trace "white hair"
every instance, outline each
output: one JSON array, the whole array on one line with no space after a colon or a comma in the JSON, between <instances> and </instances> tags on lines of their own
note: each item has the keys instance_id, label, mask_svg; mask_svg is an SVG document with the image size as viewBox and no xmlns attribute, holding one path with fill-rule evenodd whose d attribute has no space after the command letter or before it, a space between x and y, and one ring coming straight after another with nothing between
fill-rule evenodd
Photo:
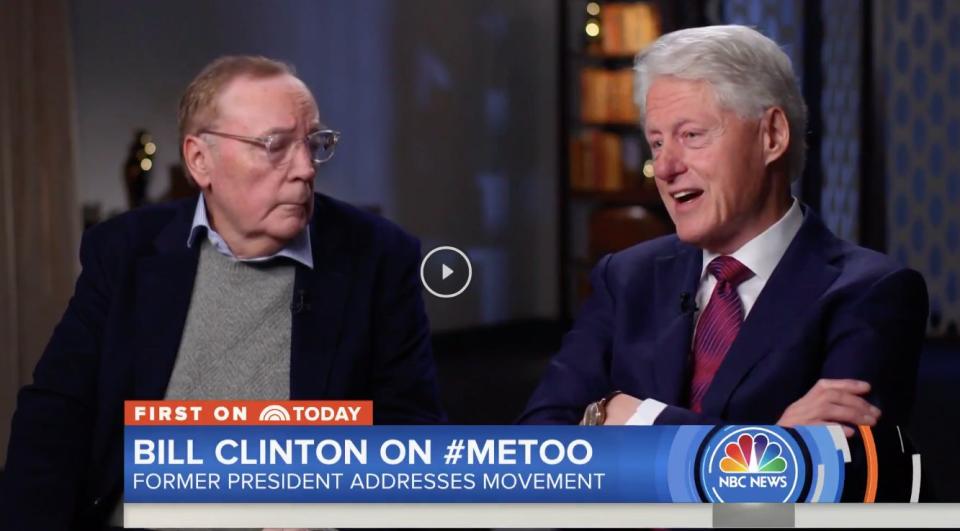
<instances>
[{"instance_id":1,"label":"white hair","mask_svg":"<svg viewBox=\"0 0 960 531\"><path fill-rule=\"evenodd\" d=\"M783 110L789 124L790 140L786 154L788 171L792 180L800 177L805 163L807 111L789 58L775 42L750 27L738 25L722 25L685 29L665 34L636 57L635 98L640 111L641 123L645 120L647 94L654 80L662 76L671 76L686 80L707 82L712 88L719 105L743 118L760 118L767 109L778 106Z\"/></svg>"}]
</instances>

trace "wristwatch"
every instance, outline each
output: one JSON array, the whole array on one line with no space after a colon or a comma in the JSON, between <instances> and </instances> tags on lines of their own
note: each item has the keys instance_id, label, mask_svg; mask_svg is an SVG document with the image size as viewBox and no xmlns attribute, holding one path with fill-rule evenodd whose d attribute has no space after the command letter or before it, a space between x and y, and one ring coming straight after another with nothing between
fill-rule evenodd
<instances>
[{"instance_id":1,"label":"wristwatch","mask_svg":"<svg viewBox=\"0 0 960 531\"><path fill-rule=\"evenodd\" d=\"M588 426L596 426L603 425L606 419L606 407L609 401L616 396L623 393L617 389L600 400L589 404L586 408L582 419L579 425Z\"/></svg>"}]
</instances>

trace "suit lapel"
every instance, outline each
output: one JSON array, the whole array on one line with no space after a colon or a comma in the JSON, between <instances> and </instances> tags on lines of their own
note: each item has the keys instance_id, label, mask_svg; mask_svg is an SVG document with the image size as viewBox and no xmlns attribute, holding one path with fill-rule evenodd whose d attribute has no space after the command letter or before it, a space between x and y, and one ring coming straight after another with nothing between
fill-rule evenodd
<instances>
[{"instance_id":1,"label":"suit lapel","mask_svg":"<svg viewBox=\"0 0 960 531\"><path fill-rule=\"evenodd\" d=\"M134 304L135 341L136 348L134 393L137 399L163 399L178 351L189 307L198 265L199 245L188 248L186 244L192 221L195 202L187 202L170 223L162 230L154 241L156 253L140 260L137 265L136 282L136 298Z\"/></svg>"},{"instance_id":2,"label":"suit lapel","mask_svg":"<svg viewBox=\"0 0 960 531\"><path fill-rule=\"evenodd\" d=\"M773 350L782 336L782 330L789 329L829 286L839 274L839 269L830 264L832 251L837 240L808 208L803 224L760 294L715 376L702 401L704 415L722 416L730 397L737 386L754 365Z\"/></svg>"},{"instance_id":3,"label":"suit lapel","mask_svg":"<svg viewBox=\"0 0 960 531\"><path fill-rule=\"evenodd\" d=\"M681 297L688 293L692 306L701 274L702 264L702 251L678 242L676 255L657 257L654 274L655 290L655 303L658 333L654 366L654 397L669 404L681 404L685 402L684 391L686 387L688 358L690 353L693 324L693 313L681 310Z\"/></svg>"},{"instance_id":4,"label":"suit lapel","mask_svg":"<svg viewBox=\"0 0 960 531\"><path fill-rule=\"evenodd\" d=\"M318 198L313 219L310 225L314 262L314 270L298 264L296 274L293 304L293 322L291 347L290 394L292 399L313 399L325 397L329 391L329 377L334 364L350 285L351 255L342 248L348 244L344 236L345 224L333 220L328 206Z\"/></svg>"}]
</instances>

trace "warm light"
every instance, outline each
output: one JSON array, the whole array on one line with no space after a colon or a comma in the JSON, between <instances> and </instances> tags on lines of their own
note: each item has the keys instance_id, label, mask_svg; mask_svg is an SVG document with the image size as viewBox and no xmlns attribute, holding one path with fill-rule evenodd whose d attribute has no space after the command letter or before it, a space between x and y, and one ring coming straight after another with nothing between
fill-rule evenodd
<instances>
[{"instance_id":1,"label":"warm light","mask_svg":"<svg viewBox=\"0 0 960 531\"><path fill-rule=\"evenodd\" d=\"M156 146L153 142L149 142L144 145L144 150L147 155L153 155L156 151Z\"/></svg>"},{"instance_id":2,"label":"warm light","mask_svg":"<svg viewBox=\"0 0 960 531\"><path fill-rule=\"evenodd\" d=\"M589 2L586 6L586 11L589 15L594 16L599 15L600 11L600 5L596 2Z\"/></svg>"},{"instance_id":3,"label":"warm light","mask_svg":"<svg viewBox=\"0 0 960 531\"><path fill-rule=\"evenodd\" d=\"M590 37L597 37L600 32L600 25L595 21L591 21L586 24L585 29L586 34Z\"/></svg>"},{"instance_id":4,"label":"warm light","mask_svg":"<svg viewBox=\"0 0 960 531\"><path fill-rule=\"evenodd\" d=\"M654 178L654 166L652 160L648 160L644 163L642 172L645 177L650 178Z\"/></svg>"},{"instance_id":5,"label":"warm light","mask_svg":"<svg viewBox=\"0 0 960 531\"><path fill-rule=\"evenodd\" d=\"M144 171L149 171L152 167L152 162L150 159L144 158L146 159L141 160L140 165L141 169Z\"/></svg>"}]
</instances>

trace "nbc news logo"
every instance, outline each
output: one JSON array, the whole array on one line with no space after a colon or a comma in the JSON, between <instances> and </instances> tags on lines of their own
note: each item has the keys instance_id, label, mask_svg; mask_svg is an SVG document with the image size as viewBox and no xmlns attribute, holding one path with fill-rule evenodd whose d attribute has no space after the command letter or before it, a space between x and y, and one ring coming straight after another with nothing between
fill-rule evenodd
<instances>
[{"instance_id":1,"label":"nbc news logo","mask_svg":"<svg viewBox=\"0 0 960 531\"><path fill-rule=\"evenodd\" d=\"M698 481L702 496L709 502L791 502L800 494L803 473L798 465L799 448L787 432L778 427L727 427L721 429L705 443L699 465Z\"/></svg>"}]
</instances>

